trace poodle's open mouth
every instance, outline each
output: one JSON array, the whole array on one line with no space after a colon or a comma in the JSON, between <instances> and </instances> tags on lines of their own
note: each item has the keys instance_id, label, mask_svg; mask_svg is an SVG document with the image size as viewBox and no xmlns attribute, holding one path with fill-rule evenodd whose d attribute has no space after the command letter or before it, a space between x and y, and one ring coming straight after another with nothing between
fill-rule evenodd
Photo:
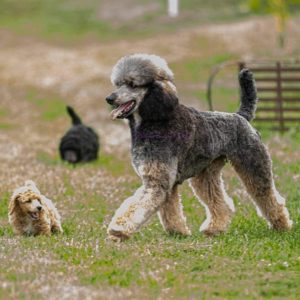
<instances>
[{"instance_id":1,"label":"poodle's open mouth","mask_svg":"<svg viewBox=\"0 0 300 300\"><path fill-rule=\"evenodd\" d=\"M29 212L29 216L34 220L38 220L39 218L39 213L37 212Z\"/></svg>"},{"instance_id":2,"label":"poodle's open mouth","mask_svg":"<svg viewBox=\"0 0 300 300\"><path fill-rule=\"evenodd\" d=\"M135 100L131 100L127 102L123 104L122 104L117 107L111 112L111 117L112 115L113 120L117 118L124 118L130 115L134 109L136 105L136 101Z\"/></svg>"}]
</instances>

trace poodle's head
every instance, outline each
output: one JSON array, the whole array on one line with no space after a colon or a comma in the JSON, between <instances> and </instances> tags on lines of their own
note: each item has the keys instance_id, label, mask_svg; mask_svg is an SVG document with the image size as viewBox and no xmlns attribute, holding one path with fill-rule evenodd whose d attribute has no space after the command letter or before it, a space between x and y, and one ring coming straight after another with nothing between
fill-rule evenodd
<instances>
[{"instance_id":1,"label":"poodle's head","mask_svg":"<svg viewBox=\"0 0 300 300\"><path fill-rule=\"evenodd\" d=\"M133 54L120 59L114 67L111 76L111 80L116 90L105 99L114 108L111 114L113 119L120 118L127 118L133 114L138 113L139 117L145 120L161 120L168 119L178 104L177 92L174 83L174 77L165 60L155 55L141 54Z\"/></svg>"},{"instance_id":2,"label":"poodle's head","mask_svg":"<svg viewBox=\"0 0 300 300\"><path fill-rule=\"evenodd\" d=\"M40 195L30 190L20 193L15 193L12 198L9 205L9 213L11 216L14 212L21 215L26 216L33 220L38 220L43 212L44 208L42 200Z\"/></svg>"}]
</instances>

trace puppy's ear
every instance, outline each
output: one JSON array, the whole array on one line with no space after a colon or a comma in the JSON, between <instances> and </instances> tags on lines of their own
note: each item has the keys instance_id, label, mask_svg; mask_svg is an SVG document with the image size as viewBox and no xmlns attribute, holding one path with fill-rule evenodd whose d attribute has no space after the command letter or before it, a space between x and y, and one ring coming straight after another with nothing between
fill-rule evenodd
<instances>
[{"instance_id":1,"label":"puppy's ear","mask_svg":"<svg viewBox=\"0 0 300 300\"><path fill-rule=\"evenodd\" d=\"M13 213L15 210L17 206L21 196L19 195L17 195L11 199L9 203L8 211L9 215L13 214Z\"/></svg>"},{"instance_id":2,"label":"puppy's ear","mask_svg":"<svg viewBox=\"0 0 300 300\"><path fill-rule=\"evenodd\" d=\"M164 89L162 85L158 83L153 83L149 88L144 98L139 106L139 114L143 120L155 121L168 120L171 116L174 110L178 105L178 100L177 96L174 92L169 89Z\"/></svg>"}]
</instances>

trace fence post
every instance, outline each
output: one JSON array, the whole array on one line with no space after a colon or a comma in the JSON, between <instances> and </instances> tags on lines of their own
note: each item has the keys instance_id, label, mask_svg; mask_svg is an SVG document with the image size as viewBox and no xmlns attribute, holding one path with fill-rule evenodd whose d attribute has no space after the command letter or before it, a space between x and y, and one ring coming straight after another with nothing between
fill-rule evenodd
<instances>
[{"instance_id":1,"label":"fence post","mask_svg":"<svg viewBox=\"0 0 300 300\"><path fill-rule=\"evenodd\" d=\"M277 116L278 114L279 124L279 130L282 132L284 132L284 125L283 110L283 106L282 91L281 72L281 64L282 63L278 62L276 64L276 69L277 93L277 103L276 101L278 111Z\"/></svg>"},{"instance_id":2,"label":"fence post","mask_svg":"<svg viewBox=\"0 0 300 300\"><path fill-rule=\"evenodd\" d=\"M179 13L179 0L168 0L168 15L171 17L177 17Z\"/></svg>"}]
</instances>

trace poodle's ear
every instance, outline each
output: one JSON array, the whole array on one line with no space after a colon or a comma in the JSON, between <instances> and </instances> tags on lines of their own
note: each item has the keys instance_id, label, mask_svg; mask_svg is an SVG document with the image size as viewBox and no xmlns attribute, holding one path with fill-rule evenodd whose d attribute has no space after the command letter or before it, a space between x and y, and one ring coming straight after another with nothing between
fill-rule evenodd
<instances>
[{"instance_id":1,"label":"poodle's ear","mask_svg":"<svg viewBox=\"0 0 300 300\"><path fill-rule=\"evenodd\" d=\"M10 199L8 210L9 215L13 214L14 210L15 212L16 206L17 206L21 196L19 195L14 196L11 200Z\"/></svg>"},{"instance_id":2,"label":"poodle's ear","mask_svg":"<svg viewBox=\"0 0 300 300\"><path fill-rule=\"evenodd\" d=\"M149 88L144 98L139 106L139 113L142 119L145 120L158 121L171 119L170 118L174 110L178 105L178 100L177 96L174 92L169 89L164 89L162 85L158 83L153 83Z\"/></svg>"}]
</instances>

